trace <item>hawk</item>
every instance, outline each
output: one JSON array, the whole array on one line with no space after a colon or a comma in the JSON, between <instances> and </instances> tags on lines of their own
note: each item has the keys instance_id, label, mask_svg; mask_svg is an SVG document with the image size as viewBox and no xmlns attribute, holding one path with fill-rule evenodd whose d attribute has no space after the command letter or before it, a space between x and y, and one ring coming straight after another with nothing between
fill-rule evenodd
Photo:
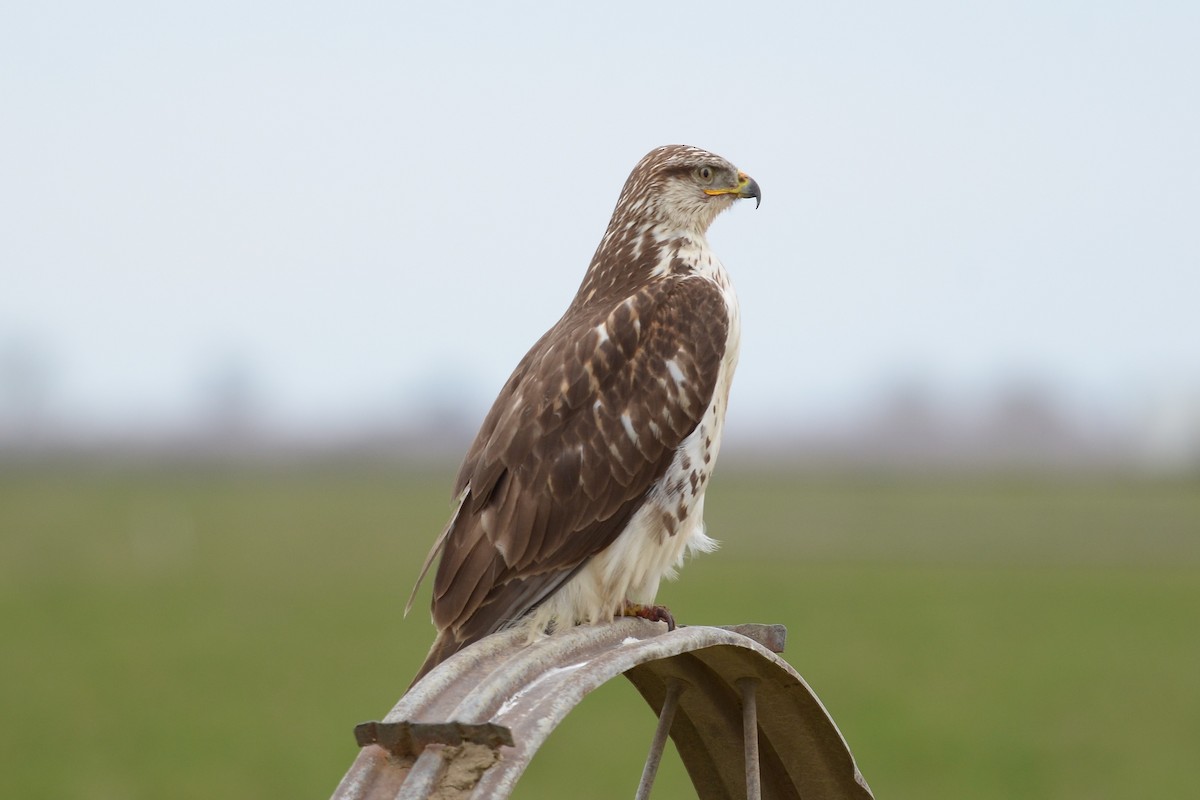
<instances>
[{"instance_id":1,"label":"hawk","mask_svg":"<svg viewBox=\"0 0 1200 800\"><path fill-rule=\"evenodd\" d=\"M575 297L559 321L534 344L505 383L465 457L454 486L456 509L423 564L417 587L440 554L432 595L432 617L439 633L414 682L450 655L494 632L520 623L529 625L531 636L578 624L596 623L631 614L674 623L666 609L652 606L661 578L672 577L687 553L711 551L717 544L705 534L702 518L704 495L717 456L740 337L739 306L726 270L709 248L705 233L716 216L740 198L762 199L758 184L725 159L694 146L672 145L651 150L635 167L624 186L608 226Z\"/></svg>"}]
</instances>

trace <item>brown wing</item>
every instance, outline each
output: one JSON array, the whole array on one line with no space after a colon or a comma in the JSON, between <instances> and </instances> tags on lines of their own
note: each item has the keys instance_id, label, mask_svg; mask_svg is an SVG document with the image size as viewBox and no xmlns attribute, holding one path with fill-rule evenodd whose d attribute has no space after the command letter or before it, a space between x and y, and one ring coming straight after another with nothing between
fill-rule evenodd
<instances>
[{"instance_id":1,"label":"brown wing","mask_svg":"<svg viewBox=\"0 0 1200 800\"><path fill-rule=\"evenodd\" d=\"M671 276L646 287L616 304L584 306L569 313L528 352L497 398L461 468L455 490L462 503L433 551L442 550L434 585L432 608L442 650L436 661L524 616L572 576L587 560L613 542L667 468L675 450L699 422L713 395L728 335L728 310L719 290L704 278Z\"/></svg>"}]
</instances>

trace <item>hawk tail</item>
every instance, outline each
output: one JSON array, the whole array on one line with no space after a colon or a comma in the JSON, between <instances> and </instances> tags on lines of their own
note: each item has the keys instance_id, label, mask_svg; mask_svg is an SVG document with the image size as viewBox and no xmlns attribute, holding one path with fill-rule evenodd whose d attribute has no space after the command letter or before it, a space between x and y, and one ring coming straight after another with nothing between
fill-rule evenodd
<instances>
[{"instance_id":1,"label":"hawk tail","mask_svg":"<svg viewBox=\"0 0 1200 800\"><path fill-rule=\"evenodd\" d=\"M409 687L409 691L428 673L445 660L456 653L464 647L467 643L458 640L448 629L439 632L424 661L411 682Z\"/></svg>"}]
</instances>

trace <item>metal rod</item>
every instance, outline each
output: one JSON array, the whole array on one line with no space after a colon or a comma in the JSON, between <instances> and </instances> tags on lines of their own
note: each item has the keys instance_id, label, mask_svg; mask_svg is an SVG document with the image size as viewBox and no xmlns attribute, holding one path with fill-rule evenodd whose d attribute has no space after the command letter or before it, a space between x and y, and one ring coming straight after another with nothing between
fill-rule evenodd
<instances>
[{"instance_id":1,"label":"metal rod","mask_svg":"<svg viewBox=\"0 0 1200 800\"><path fill-rule=\"evenodd\" d=\"M756 688L758 682L757 678L745 677L737 680L737 684L741 691L743 711L743 730L747 795L747 800L761 800L761 784L758 739L758 731L756 701Z\"/></svg>"},{"instance_id":2,"label":"metal rod","mask_svg":"<svg viewBox=\"0 0 1200 800\"><path fill-rule=\"evenodd\" d=\"M649 800L650 794L661 760L677 707L679 698L684 686L683 682L676 679L668 679L665 698L635 798L635 800Z\"/></svg>"}]
</instances>

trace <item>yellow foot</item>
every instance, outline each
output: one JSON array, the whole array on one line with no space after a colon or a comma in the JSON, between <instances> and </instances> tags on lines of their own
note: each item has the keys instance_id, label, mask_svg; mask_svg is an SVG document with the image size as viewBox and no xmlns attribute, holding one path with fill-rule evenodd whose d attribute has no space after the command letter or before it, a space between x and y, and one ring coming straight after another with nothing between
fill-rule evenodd
<instances>
[{"instance_id":1,"label":"yellow foot","mask_svg":"<svg viewBox=\"0 0 1200 800\"><path fill-rule=\"evenodd\" d=\"M620 616L637 617L656 622L665 622L668 626L668 631L674 630L676 626L675 620L669 609L664 606L639 604L635 603L626 603L619 613Z\"/></svg>"}]
</instances>

